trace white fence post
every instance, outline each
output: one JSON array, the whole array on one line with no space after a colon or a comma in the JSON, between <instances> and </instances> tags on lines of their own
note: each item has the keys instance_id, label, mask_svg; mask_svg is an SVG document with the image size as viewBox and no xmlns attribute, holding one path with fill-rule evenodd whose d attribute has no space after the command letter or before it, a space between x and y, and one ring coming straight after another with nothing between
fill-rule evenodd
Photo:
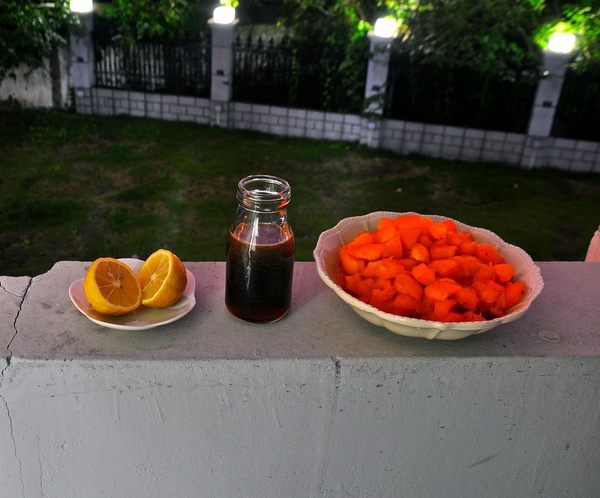
<instances>
[{"instance_id":1,"label":"white fence post","mask_svg":"<svg viewBox=\"0 0 600 498\"><path fill-rule=\"evenodd\" d=\"M93 27L93 13L78 13L81 22L81 26L77 31L70 33L71 65L71 85L75 90L75 100L83 99L85 95L85 91L91 89L95 84L95 62L94 49L92 37Z\"/></svg>"},{"instance_id":2,"label":"white fence post","mask_svg":"<svg viewBox=\"0 0 600 498\"><path fill-rule=\"evenodd\" d=\"M364 116L362 120L362 126L360 143L369 147L378 148L380 144L380 128L385 100L386 89L385 89L388 76L391 45L393 38L377 36L374 32L369 32L368 36L370 41L370 55L368 63L365 92L365 103Z\"/></svg>"},{"instance_id":3,"label":"white fence post","mask_svg":"<svg viewBox=\"0 0 600 498\"><path fill-rule=\"evenodd\" d=\"M545 51L543 55L544 65L544 76L539 80L528 129L528 135L538 137L549 137L551 131L556 110L563 84L567 66L571 58L571 54L557 53Z\"/></svg>"},{"instance_id":4,"label":"white fence post","mask_svg":"<svg viewBox=\"0 0 600 498\"><path fill-rule=\"evenodd\" d=\"M227 24L217 23L212 19L208 21L211 31L211 54L212 58L211 63L211 124L223 127L228 127L229 119L229 104L232 98L233 60L233 45L235 38L235 32L238 21L236 18L233 23Z\"/></svg>"}]
</instances>

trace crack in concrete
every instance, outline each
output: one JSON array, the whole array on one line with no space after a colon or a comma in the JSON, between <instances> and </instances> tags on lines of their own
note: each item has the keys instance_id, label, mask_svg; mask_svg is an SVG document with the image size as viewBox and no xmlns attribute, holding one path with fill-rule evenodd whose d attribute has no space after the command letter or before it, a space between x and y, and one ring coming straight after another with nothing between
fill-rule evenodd
<instances>
[{"instance_id":1,"label":"crack in concrete","mask_svg":"<svg viewBox=\"0 0 600 498\"><path fill-rule=\"evenodd\" d=\"M333 358L335 366L334 382L333 389L331 412L328 427L326 438L324 459L319 484L319 496L326 496L326 483L331 450L331 446L333 442L335 421L338 408L340 383L341 379L341 363L339 358Z\"/></svg>"},{"instance_id":2,"label":"crack in concrete","mask_svg":"<svg viewBox=\"0 0 600 498\"><path fill-rule=\"evenodd\" d=\"M13 421L8 404L4 397L0 393L0 397L6 409L6 412L9 425L10 435L12 441L13 449L13 454L18 464L19 478L21 489L21 493L24 498L25 494L25 491L24 487L22 462L20 458L17 453L17 447L16 440L14 434ZM1 372L3 373L6 368Z\"/></svg>"},{"instance_id":3,"label":"crack in concrete","mask_svg":"<svg viewBox=\"0 0 600 498\"><path fill-rule=\"evenodd\" d=\"M10 295L17 297L23 297L23 296L12 291L5 287L1 279L0 280L0 289ZM30 282L31 284L31 279ZM28 286L29 287L30 283Z\"/></svg>"},{"instance_id":4,"label":"crack in concrete","mask_svg":"<svg viewBox=\"0 0 600 498\"><path fill-rule=\"evenodd\" d=\"M22 496L25 496L24 482L23 477L23 465L22 461L18 455L16 441L14 433L14 429L13 420L8 403L1 391L3 386L5 373L11 365L12 355L11 346L15 339L18 333L17 324L18 319L22 310L22 307L30 287L32 283L33 279L30 279L22 295L11 292L0 282L0 289L13 296L21 298L15 318L13 322L14 333L6 347L6 356L5 358L6 364L0 372L0 399L5 407L13 449L13 454L18 464L19 479L20 483Z\"/></svg>"}]
</instances>

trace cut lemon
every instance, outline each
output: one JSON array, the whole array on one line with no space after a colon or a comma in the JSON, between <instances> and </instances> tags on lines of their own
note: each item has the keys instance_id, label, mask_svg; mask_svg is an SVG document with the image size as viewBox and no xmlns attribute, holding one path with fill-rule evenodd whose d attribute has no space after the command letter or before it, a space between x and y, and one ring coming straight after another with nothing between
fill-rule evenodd
<instances>
[{"instance_id":1,"label":"cut lemon","mask_svg":"<svg viewBox=\"0 0 600 498\"><path fill-rule=\"evenodd\" d=\"M170 251L165 249L159 249L148 257L138 273L138 279L142 289L142 305L154 308L166 308L176 303L182 296L187 284L187 275L185 267L178 257Z\"/></svg>"},{"instance_id":2,"label":"cut lemon","mask_svg":"<svg viewBox=\"0 0 600 498\"><path fill-rule=\"evenodd\" d=\"M100 313L116 316L123 315L134 310L140 306L142 299L142 293L140 284L133 270L124 263L114 258L107 257L95 260L89 268L84 279L83 286L85 296L93 309Z\"/></svg>"}]
</instances>

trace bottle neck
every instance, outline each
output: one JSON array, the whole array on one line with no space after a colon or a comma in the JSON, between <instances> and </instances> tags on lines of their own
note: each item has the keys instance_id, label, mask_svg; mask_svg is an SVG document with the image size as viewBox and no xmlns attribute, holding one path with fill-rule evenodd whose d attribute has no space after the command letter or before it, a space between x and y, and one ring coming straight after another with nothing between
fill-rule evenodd
<instances>
[{"instance_id":1,"label":"bottle neck","mask_svg":"<svg viewBox=\"0 0 600 498\"><path fill-rule=\"evenodd\" d=\"M238 183L237 196L238 203L243 209L254 212L267 213L272 213L279 212L285 215L285 210L291 199L291 188L288 182L278 177L266 175L252 175L243 179Z\"/></svg>"}]
</instances>

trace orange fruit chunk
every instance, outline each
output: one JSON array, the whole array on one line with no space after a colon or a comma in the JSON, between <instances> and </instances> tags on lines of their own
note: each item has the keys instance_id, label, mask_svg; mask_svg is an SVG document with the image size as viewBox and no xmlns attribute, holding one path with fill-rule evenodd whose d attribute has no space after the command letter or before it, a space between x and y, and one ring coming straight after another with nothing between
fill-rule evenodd
<instances>
[{"instance_id":1,"label":"orange fruit chunk","mask_svg":"<svg viewBox=\"0 0 600 498\"><path fill-rule=\"evenodd\" d=\"M138 278L142 293L142 298L141 303L145 306L153 308L166 308L176 303L182 296L187 284L187 275L185 267L178 257L170 251L165 249L159 249L149 256L138 272Z\"/></svg>"},{"instance_id":2,"label":"orange fruit chunk","mask_svg":"<svg viewBox=\"0 0 600 498\"><path fill-rule=\"evenodd\" d=\"M89 268L84 279L83 286L85 296L93 309L100 313L115 316L123 315L132 311L140 306L142 299L142 291L137 277L131 268L124 263L114 258L107 257L96 259Z\"/></svg>"}]
</instances>

